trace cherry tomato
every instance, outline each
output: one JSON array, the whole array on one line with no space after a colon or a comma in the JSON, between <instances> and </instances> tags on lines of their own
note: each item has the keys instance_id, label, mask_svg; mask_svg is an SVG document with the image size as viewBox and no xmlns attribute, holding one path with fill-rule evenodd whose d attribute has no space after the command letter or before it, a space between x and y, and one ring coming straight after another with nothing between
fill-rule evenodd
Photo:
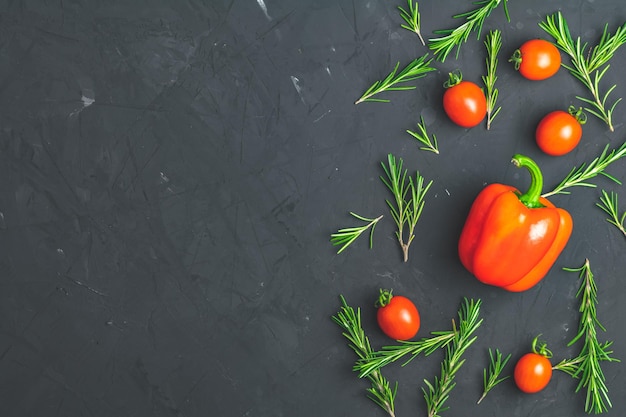
<instances>
[{"instance_id":1,"label":"cherry tomato","mask_svg":"<svg viewBox=\"0 0 626 417\"><path fill-rule=\"evenodd\" d=\"M540 391L546 387L550 381L552 374L552 366L549 359L552 355L543 342L537 349L537 342L538 338L533 339L532 352L527 353L520 358L516 364L514 371L514 380L517 386L522 392L529 393L535 393Z\"/></svg>"},{"instance_id":2,"label":"cherry tomato","mask_svg":"<svg viewBox=\"0 0 626 417\"><path fill-rule=\"evenodd\" d=\"M450 119L457 125L468 128L476 126L485 118L487 109L486 99L483 90L473 82L463 81L461 73L450 73L450 78L444 85L446 88L443 98L443 104L444 110Z\"/></svg>"},{"instance_id":3,"label":"cherry tomato","mask_svg":"<svg viewBox=\"0 0 626 417\"><path fill-rule=\"evenodd\" d=\"M382 331L391 338L397 340L408 340L414 337L417 333L420 327L420 315L414 303L404 296L393 296L391 290L381 290L379 298L376 304L377 309L377 321Z\"/></svg>"},{"instance_id":4,"label":"cherry tomato","mask_svg":"<svg viewBox=\"0 0 626 417\"><path fill-rule=\"evenodd\" d=\"M556 156L561 156L573 150L578 144L582 136L582 126L586 121L586 117L581 108L576 110L572 105L567 112L559 110L551 112L544 116L538 125L535 132L536 143L543 152L549 155Z\"/></svg>"},{"instance_id":5,"label":"cherry tomato","mask_svg":"<svg viewBox=\"0 0 626 417\"><path fill-rule=\"evenodd\" d=\"M561 62L560 52L555 45L545 40L539 39L534 39L523 43L521 47L515 51L509 62L513 62L517 71L524 77L530 80L544 80L556 74L560 68Z\"/></svg>"}]
</instances>

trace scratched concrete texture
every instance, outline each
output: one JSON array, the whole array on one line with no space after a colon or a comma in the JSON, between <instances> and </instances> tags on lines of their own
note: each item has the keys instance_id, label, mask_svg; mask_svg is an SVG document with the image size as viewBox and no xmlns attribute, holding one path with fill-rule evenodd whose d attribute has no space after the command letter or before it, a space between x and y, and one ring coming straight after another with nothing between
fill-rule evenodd
<instances>
[{"instance_id":1,"label":"scratched concrete texture","mask_svg":"<svg viewBox=\"0 0 626 417\"><path fill-rule=\"evenodd\" d=\"M491 348L513 356L502 376L512 375L512 363L529 350L532 339L540 333L553 352L553 363L576 355L582 344L568 345L579 325L578 275L562 268L578 268L589 258L598 288L599 339L613 341L614 358L626 359L625 302L626 238L597 206L602 190L626 196L623 186L601 175L588 181L596 187L574 187L550 200L571 212L575 225L569 243L544 281L524 293L511 293L479 283L459 264L457 239L474 196L488 183L501 182L525 189L529 176L509 163L514 152L529 155L543 168L546 191L555 187L573 167L591 163L605 148L616 149L625 141L626 104L620 102L613 113L614 131L590 114L580 146L564 157L544 156L534 143L534 128L546 112L581 105L590 92L563 67L552 79L533 83L518 75L506 59L528 38L549 38L537 24L560 9L574 35L594 46L606 25L611 33L626 22L622 1L508 1L509 22L501 3L462 46L424 78L408 83L416 89L380 94L391 102L353 104L372 83L430 51L403 27L398 8L407 2L383 0L213 0L153 1L0 1L0 415L4 417L49 416L248 416L253 417L385 416L367 396L368 382L351 371L356 357L331 317L340 309L340 295L361 312L362 326L374 349L396 344L377 329L373 304L380 288L391 288L415 301L423 319L418 339L451 327L463 298L481 300L481 324L441 415L568 417L585 415L585 389L576 392L577 380L556 370L549 386L537 395L521 394L509 378L477 405ZM448 120L440 104L447 73L460 68L466 79L479 83L485 72L485 33L501 29L503 41L497 73L501 111L491 127L459 128ZM394 235L395 227L385 200L391 197L380 180L381 164L390 153L404 160L404 167L433 181L406 264ZM427 415L422 389L440 373L443 350L401 366L403 359L382 369L392 384L397 380L396 415ZM478 7L473 2L420 0L422 35L431 39L435 30L456 27L463 21L452 16ZM339 255L329 241L331 232L360 224L349 212L369 217L384 216L376 227L371 250L364 235ZM601 362L613 407L604 414L622 417L626 406L626 374L620 362ZM622 69L626 63L626 49L618 49L600 85L611 103L626 95ZM439 142L439 155L424 151L405 131L414 130L421 117ZM617 180L626 180L626 158L605 168Z\"/></svg>"}]
</instances>

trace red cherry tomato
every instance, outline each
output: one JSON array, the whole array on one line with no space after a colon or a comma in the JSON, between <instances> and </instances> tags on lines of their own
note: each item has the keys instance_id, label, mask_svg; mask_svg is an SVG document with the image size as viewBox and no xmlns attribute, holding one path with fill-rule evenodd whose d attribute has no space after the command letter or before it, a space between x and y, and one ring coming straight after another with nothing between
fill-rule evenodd
<instances>
[{"instance_id":1,"label":"red cherry tomato","mask_svg":"<svg viewBox=\"0 0 626 417\"><path fill-rule=\"evenodd\" d=\"M444 110L450 119L459 126L468 128L476 126L485 118L487 109L486 99L483 91L477 84L467 81L462 81L462 77L461 73L450 73L450 78L444 85L446 88L443 98L443 104Z\"/></svg>"},{"instance_id":2,"label":"red cherry tomato","mask_svg":"<svg viewBox=\"0 0 626 417\"><path fill-rule=\"evenodd\" d=\"M400 296L393 296L390 289L389 291L381 289L379 299L376 304L377 308L377 319L379 326L384 333L391 338L397 340L408 340L414 337L417 333L420 327L420 315L414 303L406 297Z\"/></svg>"},{"instance_id":3,"label":"red cherry tomato","mask_svg":"<svg viewBox=\"0 0 626 417\"><path fill-rule=\"evenodd\" d=\"M544 80L556 74L560 68L561 62L560 52L555 45L545 40L539 39L534 39L526 42L518 49L514 53L509 61L515 63L515 69L524 77L530 80Z\"/></svg>"},{"instance_id":4,"label":"red cherry tomato","mask_svg":"<svg viewBox=\"0 0 626 417\"><path fill-rule=\"evenodd\" d=\"M516 364L514 371L514 380L519 389L523 392L528 393L535 393L544 389L550 381L552 374L552 366L550 361L551 353L543 343L538 350L536 346L537 342L537 337L533 342L533 351L522 356Z\"/></svg>"},{"instance_id":5,"label":"red cherry tomato","mask_svg":"<svg viewBox=\"0 0 626 417\"><path fill-rule=\"evenodd\" d=\"M554 156L561 156L573 150L578 144L582 136L582 126L586 121L586 117L581 108L577 110L571 105L568 112L557 110L546 115L540 122L537 127L535 135L537 145L544 153Z\"/></svg>"}]
</instances>

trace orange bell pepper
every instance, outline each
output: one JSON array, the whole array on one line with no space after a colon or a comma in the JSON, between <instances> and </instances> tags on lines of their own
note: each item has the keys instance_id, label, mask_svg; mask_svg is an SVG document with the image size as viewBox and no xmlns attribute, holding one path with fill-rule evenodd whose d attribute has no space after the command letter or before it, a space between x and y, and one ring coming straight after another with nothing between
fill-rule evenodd
<instances>
[{"instance_id":1,"label":"orange bell pepper","mask_svg":"<svg viewBox=\"0 0 626 417\"><path fill-rule=\"evenodd\" d=\"M462 264L481 282L515 292L524 291L532 287L544 278L568 242L573 226L572 218L566 210L556 207L545 198L541 197L543 178L540 170L536 163L526 156L516 154L511 161L518 167L525 167L531 175L531 183L527 192L522 194L515 187L499 184L488 185L479 193L470 210L459 240L458 251Z\"/></svg>"}]
</instances>

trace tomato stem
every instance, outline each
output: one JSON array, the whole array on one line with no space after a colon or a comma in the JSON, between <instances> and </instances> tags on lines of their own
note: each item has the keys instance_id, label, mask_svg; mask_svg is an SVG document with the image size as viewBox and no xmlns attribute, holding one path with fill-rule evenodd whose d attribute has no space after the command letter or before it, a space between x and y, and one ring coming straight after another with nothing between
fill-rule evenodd
<instances>
[{"instance_id":1,"label":"tomato stem","mask_svg":"<svg viewBox=\"0 0 626 417\"><path fill-rule=\"evenodd\" d=\"M454 86L457 85L462 82L463 78L462 73L459 69L449 73L449 77L447 81L443 83L446 89Z\"/></svg>"},{"instance_id":2,"label":"tomato stem","mask_svg":"<svg viewBox=\"0 0 626 417\"><path fill-rule=\"evenodd\" d=\"M515 70L519 70L520 67L522 62L522 56L521 52L519 49L515 50L509 61L510 62L514 63L514 66Z\"/></svg>"},{"instance_id":3,"label":"tomato stem","mask_svg":"<svg viewBox=\"0 0 626 417\"><path fill-rule=\"evenodd\" d=\"M517 167L522 167L527 169L531 176L531 183L526 193L519 195L519 199L527 208L539 208L544 206L539 200L541 196L543 185L543 176L539 167L531 158L520 154L515 154L512 159L512 163Z\"/></svg>"},{"instance_id":4,"label":"tomato stem","mask_svg":"<svg viewBox=\"0 0 626 417\"><path fill-rule=\"evenodd\" d=\"M586 123L587 119L587 115L583 112L583 108L581 107L580 106L577 110L575 106L571 105L568 109L568 113L576 119L579 124L583 125Z\"/></svg>"},{"instance_id":5,"label":"tomato stem","mask_svg":"<svg viewBox=\"0 0 626 417\"><path fill-rule=\"evenodd\" d=\"M393 297L392 292L393 290L380 289L380 292L379 297L375 304L375 307L378 308L384 307L388 305Z\"/></svg>"},{"instance_id":6,"label":"tomato stem","mask_svg":"<svg viewBox=\"0 0 626 417\"><path fill-rule=\"evenodd\" d=\"M533 353L535 353L545 357L549 359L553 356L552 352L548 349L547 344L547 343L543 341L539 341L540 334L533 339L532 345L532 349Z\"/></svg>"}]
</instances>

